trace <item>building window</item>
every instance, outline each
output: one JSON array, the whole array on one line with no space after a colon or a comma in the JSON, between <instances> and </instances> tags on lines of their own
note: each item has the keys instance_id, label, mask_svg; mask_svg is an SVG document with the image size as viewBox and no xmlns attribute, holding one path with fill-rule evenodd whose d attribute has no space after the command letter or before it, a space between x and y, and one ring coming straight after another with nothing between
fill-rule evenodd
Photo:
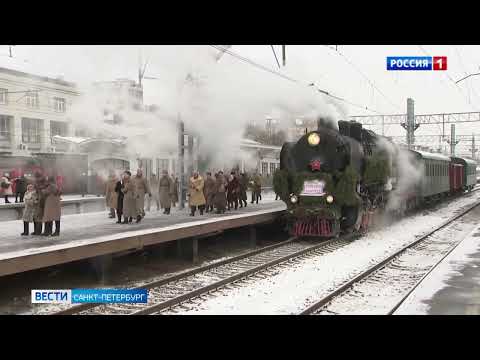
<instances>
[{"instance_id":1,"label":"building window","mask_svg":"<svg viewBox=\"0 0 480 360\"><path fill-rule=\"evenodd\" d=\"M268 173L268 162L262 162L262 173L263 175L267 175Z\"/></svg>"},{"instance_id":2,"label":"building window","mask_svg":"<svg viewBox=\"0 0 480 360\"><path fill-rule=\"evenodd\" d=\"M0 88L0 104L7 104L8 100L7 96L8 94L8 90L6 89Z\"/></svg>"},{"instance_id":3,"label":"building window","mask_svg":"<svg viewBox=\"0 0 480 360\"><path fill-rule=\"evenodd\" d=\"M275 172L276 168L276 163L270 163L270 173L272 176Z\"/></svg>"},{"instance_id":4,"label":"building window","mask_svg":"<svg viewBox=\"0 0 480 360\"><path fill-rule=\"evenodd\" d=\"M66 110L66 101L64 98L60 98L56 97L54 99L54 107L55 111L60 112L65 112Z\"/></svg>"},{"instance_id":5,"label":"building window","mask_svg":"<svg viewBox=\"0 0 480 360\"><path fill-rule=\"evenodd\" d=\"M42 120L36 119L26 118L22 118L22 142L27 143L41 143L41 128Z\"/></svg>"},{"instance_id":6,"label":"building window","mask_svg":"<svg viewBox=\"0 0 480 360\"><path fill-rule=\"evenodd\" d=\"M0 141L10 141L10 122L12 118L11 116L0 115Z\"/></svg>"},{"instance_id":7,"label":"building window","mask_svg":"<svg viewBox=\"0 0 480 360\"><path fill-rule=\"evenodd\" d=\"M54 121L50 121L50 136L52 137L57 135L60 136L67 136L68 130L68 124L65 122Z\"/></svg>"},{"instance_id":8,"label":"building window","mask_svg":"<svg viewBox=\"0 0 480 360\"><path fill-rule=\"evenodd\" d=\"M29 107L37 108L39 107L38 92L28 92L26 95L26 105Z\"/></svg>"}]
</instances>

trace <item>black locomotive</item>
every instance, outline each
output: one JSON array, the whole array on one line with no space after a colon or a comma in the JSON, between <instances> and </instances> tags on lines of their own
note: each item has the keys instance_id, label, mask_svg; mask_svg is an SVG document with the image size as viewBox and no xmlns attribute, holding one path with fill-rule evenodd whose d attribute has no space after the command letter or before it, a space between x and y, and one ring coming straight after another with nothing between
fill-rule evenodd
<instances>
[{"instance_id":1,"label":"black locomotive","mask_svg":"<svg viewBox=\"0 0 480 360\"><path fill-rule=\"evenodd\" d=\"M353 121L338 121L338 130L332 122L319 120L317 130L306 133L295 143L285 143L281 150L280 161L280 170L274 174L274 190L287 205L287 217L289 230L292 235L299 236L332 237L342 232L365 231L370 227L378 214L386 210L399 215L412 208L416 208L427 202L440 199L450 195L472 190L476 182L476 162L472 160L425 152L401 149L386 138L363 128L361 124Z\"/></svg>"}]
</instances>

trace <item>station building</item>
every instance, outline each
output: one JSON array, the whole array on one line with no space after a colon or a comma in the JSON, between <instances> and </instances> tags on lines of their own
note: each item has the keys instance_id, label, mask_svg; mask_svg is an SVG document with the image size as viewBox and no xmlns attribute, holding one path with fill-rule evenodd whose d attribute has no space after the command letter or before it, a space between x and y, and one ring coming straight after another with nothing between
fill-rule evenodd
<instances>
[{"instance_id":1,"label":"station building","mask_svg":"<svg viewBox=\"0 0 480 360\"><path fill-rule=\"evenodd\" d=\"M77 121L73 122L69 111L73 105L78 104L85 94L80 91L75 83L50 75L39 75L29 67L15 59L3 60L0 64L0 175L7 174L14 178L23 173L30 177L37 170L41 170L52 176L63 176L64 193L102 193L102 184L111 168L119 173L125 170L136 171L140 166L148 177L152 173L160 174L165 169L171 174L177 173L178 149L160 152L154 157L146 157L140 153L126 153L127 138L109 135L94 134ZM123 120L121 114L126 109L142 112L155 112L155 107L145 106L143 102L143 88L135 81L127 79L120 79L112 81L93 83L96 94L104 94L104 103L103 122L112 125L121 124ZM264 145L249 139L243 139L239 147L252 154L256 161L248 165L240 160L235 166L242 171L252 172L256 170L268 178L279 166L280 147ZM194 151L193 167L201 171L198 154ZM189 158L186 152L185 173L188 173ZM225 170L233 164L225 164ZM142 136L140 131L134 136Z\"/></svg>"}]
</instances>

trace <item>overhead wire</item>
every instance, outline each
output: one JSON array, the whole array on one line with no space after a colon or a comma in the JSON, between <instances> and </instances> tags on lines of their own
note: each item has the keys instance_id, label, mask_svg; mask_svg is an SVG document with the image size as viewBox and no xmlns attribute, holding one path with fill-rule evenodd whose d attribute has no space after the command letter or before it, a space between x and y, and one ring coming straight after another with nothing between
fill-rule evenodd
<instances>
[{"instance_id":1,"label":"overhead wire","mask_svg":"<svg viewBox=\"0 0 480 360\"><path fill-rule=\"evenodd\" d=\"M331 98L358 108L379 114L381 113L374 109L353 102L339 96L334 95L327 91L319 88L313 83L306 83L303 81L298 80L274 70L269 68L250 59L240 55L230 50L217 45L209 45L212 47L244 62L284 79L290 81L299 85L313 86L320 93Z\"/></svg>"},{"instance_id":2,"label":"overhead wire","mask_svg":"<svg viewBox=\"0 0 480 360\"><path fill-rule=\"evenodd\" d=\"M402 107L390 100L390 98L381 90L379 88L359 67L344 54L337 49L327 45L323 45L330 49L334 51L339 55L356 71L381 95L386 99L389 104L398 109L402 112L404 111Z\"/></svg>"}]
</instances>

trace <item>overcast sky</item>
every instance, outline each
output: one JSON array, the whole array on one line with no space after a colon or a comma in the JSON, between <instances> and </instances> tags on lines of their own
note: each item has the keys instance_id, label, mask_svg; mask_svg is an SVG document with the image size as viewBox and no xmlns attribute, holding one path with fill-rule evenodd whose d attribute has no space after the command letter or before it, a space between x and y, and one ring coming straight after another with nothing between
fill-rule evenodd
<instances>
[{"instance_id":1,"label":"overcast sky","mask_svg":"<svg viewBox=\"0 0 480 360\"><path fill-rule=\"evenodd\" d=\"M425 56L419 46L339 45L338 49L351 63L327 46L319 45L288 45L287 50L287 68L280 71L305 82L313 82L320 88L350 101L386 114L406 112L406 100L409 96L415 100L415 114L480 111L480 76L471 78L460 83L459 88L447 77L447 73L455 81L470 73L480 72L480 46L422 46L431 56L448 56L448 71L409 71L398 72L386 71L386 56ZM190 62L193 68L198 60L194 52L186 50L187 46L34 46L21 45L14 48L14 56L18 61L26 59L37 72L52 75L63 75L66 80L82 83L120 78L137 79L139 49L150 60L145 75L161 80L168 77L177 61ZM279 70L270 45L233 45L232 50L239 54L271 68ZM163 95L155 80L145 80L145 103L161 105ZM457 126L457 134L480 133L480 124ZM418 130L417 134L440 134L439 125L425 125ZM346 104L349 115L361 115L370 113ZM388 135L404 135L403 129L393 126L386 130ZM0 46L0 65L6 57L9 47ZM237 59L225 54L220 61L226 63L239 63ZM238 72L252 65L241 63L231 69ZM372 88L360 71L386 96ZM277 55L281 63L281 47L276 45Z\"/></svg>"}]
</instances>

